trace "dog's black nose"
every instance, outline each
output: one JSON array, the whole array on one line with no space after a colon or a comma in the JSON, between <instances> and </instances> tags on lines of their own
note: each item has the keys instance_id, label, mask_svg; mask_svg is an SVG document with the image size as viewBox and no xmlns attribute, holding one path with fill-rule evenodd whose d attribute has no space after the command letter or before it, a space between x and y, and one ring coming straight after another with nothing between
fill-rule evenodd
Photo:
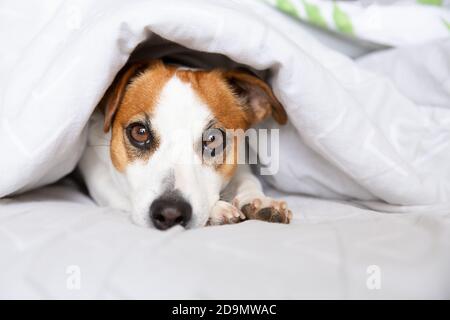
<instances>
[{"instance_id":1,"label":"dog's black nose","mask_svg":"<svg viewBox=\"0 0 450 320\"><path fill-rule=\"evenodd\" d=\"M164 230L168 229L175 225L179 225L186 226L191 218L192 214L192 209L191 205L187 202L180 196L176 195L178 196L162 197L154 200L150 208L150 216L153 223L157 229Z\"/></svg>"}]
</instances>

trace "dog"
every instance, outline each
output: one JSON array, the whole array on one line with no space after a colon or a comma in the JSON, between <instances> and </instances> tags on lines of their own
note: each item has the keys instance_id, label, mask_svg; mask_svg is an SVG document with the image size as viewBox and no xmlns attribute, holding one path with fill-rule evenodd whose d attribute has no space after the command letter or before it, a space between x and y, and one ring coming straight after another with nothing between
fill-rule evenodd
<instances>
[{"instance_id":1,"label":"dog","mask_svg":"<svg viewBox=\"0 0 450 320\"><path fill-rule=\"evenodd\" d=\"M240 129L245 130L271 116L280 124L287 123L287 114L267 83L248 72L242 70L196 69L165 63L161 59L147 62L129 63L120 71L102 99L90 120L87 146L78 166L90 194L99 205L115 208L131 213L132 220L137 225L165 230L177 225L187 228L236 223L249 218L272 222L289 223L293 217L285 202L264 196L260 182L247 164L238 164L236 160L240 142L236 137L228 138L224 131ZM203 159L199 163L195 159Z\"/></svg>"}]
</instances>

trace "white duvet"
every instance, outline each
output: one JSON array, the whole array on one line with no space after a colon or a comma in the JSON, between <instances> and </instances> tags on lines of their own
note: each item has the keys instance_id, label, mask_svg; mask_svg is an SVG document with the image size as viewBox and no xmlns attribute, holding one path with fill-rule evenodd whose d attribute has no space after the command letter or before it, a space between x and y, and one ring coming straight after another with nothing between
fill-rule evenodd
<instances>
[{"instance_id":1,"label":"white duvet","mask_svg":"<svg viewBox=\"0 0 450 320\"><path fill-rule=\"evenodd\" d=\"M114 76L138 44L155 34L194 50L223 54L235 61L258 70L269 70L269 82L289 115L290 125L281 129L280 171L275 175L264 178L278 196L288 198L296 216L292 226L284 226L256 222L184 232L174 229L166 233L138 228L124 221L122 216L97 207L73 188L57 186L14 198L0 200L0 297L62 297L303 298L320 297L343 298L368 297L449 297L450 125L450 40L443 40L371 55L356 62L320 44L294 22L262 3L255 1L66 1L46 0L38 9L9 1L0 6L0 57L0 197L10 196L54 182L73 170L83 150L86 136L85 126L93 109ZM66 266L81 266L83 290L68 290ZM382 273L382 290L370 290L367 285L367 267L377 265ZM287 195L305 195L334 201ZM387 215L380 212L409 213Z\"/></svg>"}]
</instances>

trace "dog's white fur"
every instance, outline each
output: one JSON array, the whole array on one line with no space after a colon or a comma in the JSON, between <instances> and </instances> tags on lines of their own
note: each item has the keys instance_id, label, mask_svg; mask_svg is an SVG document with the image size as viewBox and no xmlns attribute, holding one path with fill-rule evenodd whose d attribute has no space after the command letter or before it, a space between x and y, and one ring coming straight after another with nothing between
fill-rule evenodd
<instances>
[{"instance_id":1,"label":"dog's white fur","mask_svg":"<svg viewBox=\"0 0 450 320\"><path fill-rule=\"evenodd\" d=\"M188 228L198 227L210 224L234 223L247 218L240 210L245 205L250 205L253 213L264 208L272 208L284 214L284 223L288 223L292 215L283 201L276 201L264 196L259 180L252 174L248 165L238 163L236 171L231 178L220 173L211 166L203 165L195 146L202 138L203 132L214 117L210 107L206 105L189 83L178 78L176 71L169 80L164 84L152 113L151 126L158 134L159 145L147 160L136 160L128 164L123 172L119 172L113 164L110 153L111 129L105 134L104 129L104 115L96 111L89 121L88 145L80 162L79 167L91 195L98 204L131 213L132 220L139 226L153 227L149 211L151 204L167 190L177 190L192 207L192 217L186 226Z\"/></svg>"},{"instance_id":2,"label":"dog's white fur","mask_svg":"<svg viewBox=\"0 0 450 320\"><path fill-rule=\"evenodd\" d=\"M110 133L103 133L103 116L98 112L90 119L88 144L79 166L92 197L101 205L120 209L131 213L132 220L137 224L143 226L152 226L149 215L149 208L152 202L163 193L169 182L178 190L191 205L193 210L193 216L187 227L204 226L210 218L213 224L219 223L225 218L229 219L242 214L231 204L219 199L221 191L225 188L229 181L212 168L201 164L193 146L200 139L206 126L213 118L211 111L200 99L188 83L183 82L174 75L165 85L160 95L151 124L160 136L161 144L147 162L139 160L127 166L123 173L117 172L111 160L109 150ZM241 203L249 202L253 199L264 197L258 180L245 165L240 165L228 189L225 193L230 197L236 196L234 189L241 194L236 198Z\"/></svg>"}]
</instances>

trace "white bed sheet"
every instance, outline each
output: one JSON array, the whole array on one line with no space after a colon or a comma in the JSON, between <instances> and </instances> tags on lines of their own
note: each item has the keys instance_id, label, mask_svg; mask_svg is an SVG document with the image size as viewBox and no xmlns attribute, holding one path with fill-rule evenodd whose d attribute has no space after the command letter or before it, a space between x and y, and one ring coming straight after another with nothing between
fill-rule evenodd
<instances>
[{"instance_id":1,"label":"white bed sheet","mask_svg":"<svg viewBox=\"0 0 450 320\"><path fill-rule=\"evenodd\" d=\"M190 230L175 228L167 232L141 228L128 223L126 216L119 212L97 207L85 196L71 186L63 184L44 188L15 198L0 200L0 298L123 298L244 299L343 298L450 298L450 221L448 216L424 214L385 214L359 208L349 203L320 200L304 197L290 196L286 198L296 214L292 225L284 225L250 221L239 224ZM372 265L379 266L381 289L369 289L366 283L373 274L367 274L367 268ZM70 266L80 267L80 289L70 289L73 274Z\"/></svg>"},{"instance_id":2,"label":"white bed sheet","mask_svg":"<svg viewBox=\"0 0 450 320\"><path fill-rule=\"evenodd\" d=\"M418 141L439 151L423 167L429 180L435 180L434 189L414 182L414 175L407 179L392 179L375 176L378 189L366 185L379 198L406 205L394 207L409 214L388 214L381 211L395 211L383 202L371 204L378 212L360 208L351 203L283 195L295 213L293 222L290 226L251 221L235 225L188 230L174 228L167 232L140 228L131 224L125 214L105 208L100 208L71 185L63 184L47 187L8 199L0 199L0 298L247 298L251 299L316 298L450 298L450 223L448 202L428 201L441 190L441 200L447 199L448 189L448 142L448 130L436 135L432 125L429 140L420 135L413 139L414 130L405 130L405 148ZM343 90L328 85L329 92L350 94L356 90L359 76L367 77L367 88L357 94L373 104L363 107L386 110L382 117L393 119L390 106L382 104L384 95L369 100L361 93L376 94L377 83L403 103L391 106L403 107L397 118L410 115L412 119L418 108L426 119L445 124L449 99L447 60L443 59L450 50L449 42L419 49L383 53L360 61L360 66L391 79L395 91L373 75L366 74L345 58L323 49L279 13L268 14L271 8L246 1L215 1L226 5L204 15L225 14L237 18L230 8L241 2L251 8L248 18L257 30L265 30L258 21L269 16L275 29L292 36L288 42L298 51L295 62L318 73L298 72L299 83L309 85L327 79L342 86ZM364 194L358 196L361 186L349 183L349 177L335 173L335 168L301 144L296 155L291 150L283 163L281 184L285 192L306 192L327 197L323 190L338 190L347 198L372 199ZM74 148L67 148L69 157L60 157L58 144L53 144L39 159L34 153L28 167L21 162L20 152L9 152L10 161L0 167L5 196L28 184L36 186L58 179L72 169L76 162ZM116 40L135 36L130 43L138 43L143 36L140 32L147 24L142 10L129 11L138 12L142 19L130 21L130 35L122 32L107 40L110 46L94 46L109 53L116 43L125 45L124 51L108 58L98 52L94 73L88 64L73 71L99 74L100 64L113 75L128 58L127 44ZM75 110L73 128L64 128L66 137L77 137L84 125L96 96L110 81L106 78L82 93L68 110ZM308 134L309 125L322 123L313 119L319 109L323 115L335 109L317 100L298 106L292 102L291 113L306 121L299 129ZM197 29L163 28L177 17L158 15L153 18L154 29L169 38L187 44L190 38L174 31ZM15 36L8 47L24 53L37 67L34 51L17 43L26 35L33 38L32 30L39 31L44 24L24 25L22 37ZM358 183L374 162L351 157L347 148L335 152L363 164L360 174L350 176ZM2 53L5 78L10 84L9 70L19 55L4 49ZM381 289L368 289L367 280L373 275L366 272L371 265L379 267ZM34 98L63 92L52 79ZM73 277L71 266L79 267L81 288L73 290L67 285ZM275 88L288 88L290 67L275 83ZM127 26L126 19L108 20L104 26L116 30L120 26ZM224 46L216 49L237 57L240 46ZM12 25L20 23L14 10L3 10L12 20L2 19ZM299 94L293 88L285 92L277 91L286 101ZM72 13L72 7L58 7L61 21L65 21L65 13ZM61 59L55 69L60 76L72 75L61 71L67 60ZM166 1L144 3L149 9L166 6ZM201 50L208 41L199 41L190 47ZM62 33L77 34L83 31L54 28ZM10 107L11 121L22 118L15 115L17 109ZM353 162L342 166L349 174L355 167ZM30 103L30 108L45 116L45 108L36 108ZM27 6L30 19L40 15ZM202 20L188 18L185 23L191 25ZM302 159L303 171L299 172L298 159ZM79 8L91 8L86 0ZM330 140L329 146L335 147L339 141ZM214 35L229 34L225 28ZM40 174L51 179L39 182ZM199 28L199 36L209 30ZM235 36L228 38L232 44L236 41ZM396 61L397 69L387 61ZM16 91L21 94L26 91L21 87ZM174 1L183 9L182 1ZM273 46L274 58L279 54ZM399 93L412 100L407 102ZM233 19L220 18L225 23ZM296 133L293 129L282 134ZM56 62L49 58L49 66ZM35 123L36 116L28 117ZM441 208L442 215L435 214Z\"/></svg>"}]
</instances>

